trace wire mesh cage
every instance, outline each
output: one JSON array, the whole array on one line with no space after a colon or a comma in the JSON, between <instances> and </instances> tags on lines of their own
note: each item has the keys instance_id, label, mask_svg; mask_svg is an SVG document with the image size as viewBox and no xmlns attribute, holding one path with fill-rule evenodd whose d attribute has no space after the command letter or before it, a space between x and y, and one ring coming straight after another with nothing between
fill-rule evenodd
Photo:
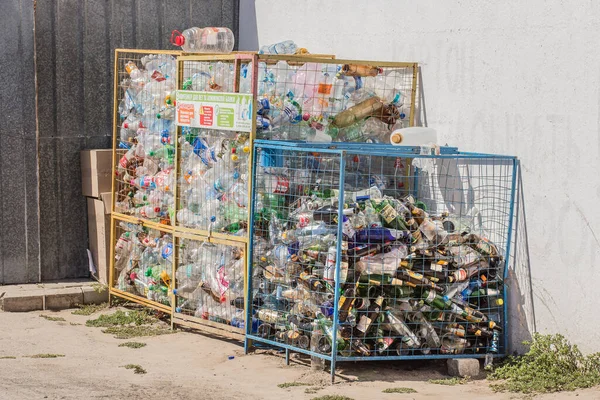
<instances>
[{"instance_id":1,"label":"wire mesh cage","mask_svg":"<svg viewBox=\"0 0 600 400\"><path fill-rule=\"evenodd\" d=\"M420 148L362 145L347 143L335 145L309 145L257 140L255 144L255 162L248 292L247 339L268 343L331 361L333 377L336 361L424 358L503 356L506 352L505 275L508 263L515 187L516 159L511 157L458 152L455 148L440 148L440 154L420 154Z\"/></svg>"},{"instance_id":2,"label":"wire mesh cage","mask_svg":"<svg viewBox=\"0 0 600 400\"><path fill-rule=\"evenodd\" d=\"M153 50L130 50L119 49L115 50L114 104L115 110L113 140L114 155L113 164L113 211L119 214L168 225L172 224L174 219L175 164L176 146L175 138L176 126L173 121L175 113L174 94L177 84L177 70L176 57L180 52Z\"/></svg>"},{"instance_id":3,"label":"wire mesh cage","mask_svg":"<svg viewBox=\"0 0 600 400\"><path fill-rule=\"evenodd\" d=\"M173 238L172 233L161 228L160 224L145 223L141 221L135 222L128 218L112 216L113 240L112 258L109 289L111 294L166 312L171 312L173 282L172 281L174 264L173 249Z\"/></svg>"},{"instance_id":4,"label":"wire mesh cage","mask_svg":"<svg viewBox=\"0 0 600 400\"><path fill-rule=\"evenodd\" d=\"M255 56L251 54L237 53L232 55L212 56L183 56L179 58L181 81L178 97L195 93L241 93L250 95L242 99L237 109L203 104L199 106L197 115L181 114L195 120L199 127L189 126L181 126L178 157L179 167L179 183L177 207L177 226L202 234L247 242L249 180L250 174L251 122L247 131L235 131L227 123L234 119L233 112L238 112L236 116L249 121L253 107L252 88L253 76L247 69ZM215 120L226 125L224 128L211 126ZM189 106L178 100L178 109Z\"/></svg>"},{"instance_id":5,"label":"wire mesh cage","mask_svg":"<svg viewBox=\"0 0 600 400\"><path fill-rule=\"evenodd\" d=\"M414 125L418 64L345 60L329 60L311 56L293 56L259 55L257 82L258 97L257 120L257 139L296 140L319 142L389 142L390 133L395 129Z\"/></svg>"},{"instance_id":6,"label":"wire mesh cage","mask_svg":"<svg viewBox=\"0 0 600 400\"><path fill-rule=\"evenodd\" d=\"M173 323L194 327L238 339L243 339L245 315L244 309L245 271L246 267L245 250L245 244L239 243L229 244L225 241L217 239L185 234L176 234L176 250L175 254L177 268L175 274L176 279L174 293L176 300L175 312L173 316Z\"/></svg>"}]
</instances>

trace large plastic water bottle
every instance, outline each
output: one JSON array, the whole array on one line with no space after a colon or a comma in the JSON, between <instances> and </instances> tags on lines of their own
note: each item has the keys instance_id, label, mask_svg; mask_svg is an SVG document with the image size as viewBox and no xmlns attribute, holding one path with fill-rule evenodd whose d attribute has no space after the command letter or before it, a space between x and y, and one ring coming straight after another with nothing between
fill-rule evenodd
<instances>
[{"instance_id":1,"label":"large plastic water bottle","mask_svg":"<svg viewBox=\"0 0 600 400\"><path fill-rule=\"evenodd\" d=\"M298 48L296 44L291 40L285 40L287 41L279 42L274 44L262 46L260 49L259 54L295 54Z\"/></svg>"},{"instance_id":2,"label":"large plastic water bottle","mask_svg":"<svg viewBox=\"0 0 600 400\"><path fill-rule=\"evenodd\" d=\"M230 29L223 27L215 27L199 28L196 27L187 29L182 32L175 30L172 32L171 43L182 48L183 52L194 53L230 53L233 49L235 41L234 34Z\"/></svg>"}]
</instances>

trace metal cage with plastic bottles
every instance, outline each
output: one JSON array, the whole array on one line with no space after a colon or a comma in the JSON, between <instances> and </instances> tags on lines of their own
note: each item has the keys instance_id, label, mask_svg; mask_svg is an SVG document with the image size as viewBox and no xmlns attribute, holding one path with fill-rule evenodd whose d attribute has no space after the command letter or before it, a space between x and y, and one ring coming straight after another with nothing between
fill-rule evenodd
<instances>
[{"instance_id":1,"label":"metal cage with plastic bottles","mask_svg":"<svg viewBox=\"0 0 600 400\"><path fill-rule=\"evenodd\" d=\"M181 53L176 51L128 49L116 49L114 68L114 100L111 227L111 256L109 278L109 294L170 313L172 306L173 245L172 240L176 177L175 164L175 149L176 126L172 123L174 112L174 99L178 76L176 57Z\"/></svg>"},{"instance_id":2,"label":"metal cage with plastic bottles","mask_svg":"<svg viewBox=\"0 0 600 400\"><path fill-rule=\"evenodd\" d=\"M320 142L364 142L379 143L389 141L389 133L396 129L415 125L417 117L419 68L417 63L328 59L311 55L299 56L258 54L256 138L260 139Z\"/></svg>"},{"instance_id":3,"label":"metal cage with plastic bottles","mask_svg":"<svg viewBox=\"0 0 600 400\"><path fill-rule=\"evenodd\" d=\"M332 381L338 361L361 361L505 356L507 347L507 288L504 281L509 263L518 161L515 157L463 152L451 147L410 147L348 143L323 144L261 140L256 140L253 149L254 166L249 250L246 328L246 352L256 342L284 348L288 362L290 351L310 355L315 362L326 360L331 363Z\"/></svg>"}]
</instances>

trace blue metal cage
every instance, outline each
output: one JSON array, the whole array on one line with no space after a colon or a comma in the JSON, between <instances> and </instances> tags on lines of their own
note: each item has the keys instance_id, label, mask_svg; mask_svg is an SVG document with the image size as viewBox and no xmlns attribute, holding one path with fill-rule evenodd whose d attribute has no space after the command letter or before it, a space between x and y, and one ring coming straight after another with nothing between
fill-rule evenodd
<instances>
[{"instance_id":1,"label":"blue metal cage","mask_svg":"<svg viewBox=\"0 0 600 400\"><path fill-rule=\"evenodd\" d=\"M290 350L330 361L333 380L337 361L361 361L505 356L507 347L507 288L504 283L509 263L518 161L516 157L462 152L453 147L428 148L350 143L324 144L257 140L254 145L251 219L246 308L246 352L254 341L284 348L288 359Z\"/></svg>"}]
</instances>

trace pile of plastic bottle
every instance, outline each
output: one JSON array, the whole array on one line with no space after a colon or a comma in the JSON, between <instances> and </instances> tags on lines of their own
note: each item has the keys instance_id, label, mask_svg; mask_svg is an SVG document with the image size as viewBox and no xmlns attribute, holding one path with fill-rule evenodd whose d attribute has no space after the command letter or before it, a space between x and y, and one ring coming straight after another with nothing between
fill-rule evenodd
<instances>
[{"instance_id":1,"label":"pile of plastic bottle","mask_svg":"<svg viewBox=\"0 0 600 400\"><path fill-rule=\"evenodd\" d=\"M503 259L497 246L488 240L490 231L483 225L480 212L475 208L460 215L429 210L425 203L410 195L392 175L375 175L376 163L367 156L367 164L352 172L350 167L357 157L349 156L345 181L344 204L339 205L339 160L324 154L290 152L281 166L274 167L263 160L257 178L253 245L252 308L254 334L272 340L323 353L330 353L334 336L339 355L364 357L432 354L499 353L503 317ZM338 331L333 330L334 314L338 319ZM403 168L402 159L397 159L395 168ZM334 303L336 287L339 291L339 303ZM342 218L338 217L338 208L342 206ZM337 260L341 266L336 274Z\"/></svg>"},{"instance_id":2,"label":"pile of plastic bottle","mask_svg":"<svg viewBox=\"0 0 600 400\"><path fill-rule=\"evenodd\" d=\"M181 153L180 204L177 214L177 222L185 227L240 235L246 232L248 216L248 157L250 153L249 138L247 134L184 128L180 141Z\"/></svg>"},{"instance_id":3,"label":"pile of plastic bottle","mask_svg":"<svg viewBox=\"0 0 600 400\"><path fill-rule=\"evenodd\" d=\"M411 79L408 70L332 63L306 63L299 66L290 64L282 60L274 64L258 62L258 89L259 103L257 112L257 137L281 140L302 140L322 142L337 141L352 141L389 142L389 135L395 129L408 126L410 110ZM253 65L249 64L242 73L239 90L244 93L250 93L250 81Z\"/></svg>"},{"instance_id":4,"label":"pile of plastic bottle","mask_svg":"<svg viewBox=\"0 0 600 400\"><path fill-rule=\"evenodd\" d=\"M171 55L146 55L139 61L128 61L125 67L128 75L120 83L119 90L123 91L122 98L118 108L121 120L119 134L119 152L120 158L117 165L117 188L115 210L117 212L164 223L170 223L174 212L174 161L175 157L174 144L176 128L174 121L175 115L174 97L176 72L176 61Z\"/></svg>"},{"instance_id":5,"label":"pile of plastic bottle","mask_svg":"<svg viewBox=\"0 0 600 400\"><path fill-rule=\"evenodd\" d=\"M240 328L244 328L244 278L245 262L240 249L234 246L218 245L207 242L184 240L180 248L177 272L176 271L177 287L173 292L177 297L177 304L176 312L231 325Z\"/></svg>"},{"instance_id":6,"label":"pile of plastic bottle","mask_svg":"<svg viewBox=\"0 0 600 400\"><path fill-rule=\"evenodd\" d=\"M170 304L169 290L171 283L171 279L173 248L173 243L171 235L152 229L146 228L140 225L120 221L118 231L120 235L115 246L115 261L114 266L117 276L116 288L163 304Z\"/></svg>"}]
</instances>

